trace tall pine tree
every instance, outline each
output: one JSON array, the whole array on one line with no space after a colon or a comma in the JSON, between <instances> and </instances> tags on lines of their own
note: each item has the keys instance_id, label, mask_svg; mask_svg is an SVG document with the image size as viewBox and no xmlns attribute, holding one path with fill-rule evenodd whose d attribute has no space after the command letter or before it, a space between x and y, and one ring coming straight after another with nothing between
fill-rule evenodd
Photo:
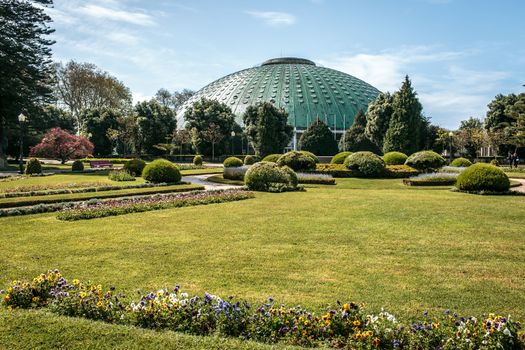
<instances>
[{"instance_id":1,"label":"tall pine tree","mask_svg":"<svg viewBox=\"0 0 525 350\"><path fill-rule=\"evenodd\" d=\"M356 152L361 151L370 151L378 154L382 151L365 135L365 128L367 124L367 119L363 111L359 110L355 117L352 125L344 134L339 143L339 149L341 152L346 151Z\"/></svg>"},{"instance_id":2,"label":"tall pine tree","mask_svg":"<svg viewBox=\"0 0 525 350\"><path fill-rule=\"evenodd\" d=\"M366 116L367 120L365 131L365 136L380 148L382 148L385 134L388 129L393 110L393 95L388 92L379 94L376 100L369 104L368 111Z\"/></svg>"}]
</instances>

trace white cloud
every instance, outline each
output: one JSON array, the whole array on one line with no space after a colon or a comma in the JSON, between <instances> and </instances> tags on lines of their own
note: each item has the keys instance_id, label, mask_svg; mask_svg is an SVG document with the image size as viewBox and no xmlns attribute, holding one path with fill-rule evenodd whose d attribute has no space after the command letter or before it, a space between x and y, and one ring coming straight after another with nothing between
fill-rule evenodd
<instances>
[{"instance_id":1,"label":"white cloud","mask_svg":"<svg viewBox=\"0 0 525 350\"><path fill-rule=\"evenodd\" d=\"M286 26L293 25L296 21L296 17L291 14L282 12L264 11L247 11L245 12L255 18L263 20L267 24L273 26Z\"/></svg>"},{"instance_id":2,"label":"white cloud","mask_svg":"<svg viewBox=\"0 0 525 350\"><path fill-rule=\"evenodd\" d=\"M145 26L150 26L155 25L153 18L149 15L142 12L135 12L118 9L115 9L91 4L83 6L78 11L93 18L101 19L105 19L114 21L125 22L138 25Z\"/></svg>"}]
</instances>

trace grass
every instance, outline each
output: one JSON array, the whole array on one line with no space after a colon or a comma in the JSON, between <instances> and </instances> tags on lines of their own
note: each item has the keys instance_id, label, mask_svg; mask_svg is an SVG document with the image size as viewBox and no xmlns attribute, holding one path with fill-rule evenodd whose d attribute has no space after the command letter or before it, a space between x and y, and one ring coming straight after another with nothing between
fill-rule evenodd
<instances>
[{"instance_id":1,"label":"grass","mask_svg":"<svg viewBox=\"0 0 525 350\"><path fill-rule=\"evenodd\" d=\"M222 174L223 172L223 168L221 167L215 167L211 168L198 169L188 170L182 170L181 172L182 176L200 175L209 174Z\"/></svg>"},{"instance_id":2,"label":"grass","mask_svg":"<svg viewBox=\"0 0 525 350\"><path fill-rule=\"evenodd\" d=\"M60 268L67 277L88 279L107 286L112 285L132 293L138 288L144 292L180 283L183 289L191 293L209 292L224 296L235 295L257 303L270 295L280 302L318 308L337 300L363 302L374 311L384 307L407 320L424 311L439 312L447 308L466 314L479 314L492 311L525 319L525 237L523 229L525 218L525 202L522 197L504 196L480 196L449 192L448 187L414 188L404 186L399 179L375 180L349 178L338 180L336 186L308 185L307 191L278 194L258 193L255 200L205 206L171 209L71 223L58 221L54 214L0 218L0 288L15 278L29 278L50 268ZM143 334L147 332L36 313L19 311L6 322L22 336L17 338L0 331L0 344L8 345L25 338L53 345L55 335L60 333L62 325L70 336L80 342L90 331L108 336L107 343L126 348L122 335L132 332L137 344L141 344ZM187 349L201 349L211 345L179 335L161 333L153 336L151 348L166 338ZM240 349L248 343L229 343L230 348ZM47 331L39 335L36 330L40 326ZM97 336L89 339L95 344Z\"/></svg>"},{"instance_id":3,"label":"grass","mask_svg":"<svg viewBox=\"0 0 525 350\"><path fill-rule=\"evenodd\" d=\"M516 178L525 179L525 172L506 172L507 176L510 178Z\"/></svg>"}]
</instances>

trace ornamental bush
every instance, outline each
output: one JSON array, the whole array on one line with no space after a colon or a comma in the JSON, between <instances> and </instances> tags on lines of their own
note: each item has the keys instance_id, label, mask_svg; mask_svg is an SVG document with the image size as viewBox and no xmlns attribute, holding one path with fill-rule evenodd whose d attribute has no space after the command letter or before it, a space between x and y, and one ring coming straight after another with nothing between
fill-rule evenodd
<instances>
[{"instance_id":1,"label":"ornamental bush","mask_svg":"<svg viewBox=\"0 0 525 350\"><path fill-rule=\"evenodd\" d=\"M126 171L124 170L117 170L113 171L109 171L108 178L113 181L120 181L118 182L125 181L136 181L135 177Z\"/></svg>"},{"instance_id":2,"label":"ornamental bush","mask_svg":"<svg viewBox=\"0 0 525 350\"><path fill-rule=\"evenodd\" d=\"M344 160L350 155L352 154L352 152L346 151L345 152L341 152L335 155L331 160L331 164L344 164Z\"/></svg>"},{"instance_id":3,"label":"ornamental bush","mask_svg":"<svg viewBox=\"0 0 525 350\"><path fill-rule=\"evenodd\" d=\"M75 172L80 172L84 170L84 165L82 161L80 160L75 160L72 165L72 171Z\"/></svg>"},{"instance_id":4,"label":"ornamental bush","mask_svg":"<svg viewBox=\"0 0 525 350\"><path fill-rule=\"evenodd\" d=\"M229 157L225 159L223 163L224 167L239 167L243 166L243 161L240 159L236 157Z\"/></svg>"},{"instance_id":5,"label":"ornamental bush","mask_svg":"<svg viewBox=\"0 0 525 350\"><path fill-rule=\"evenodd\" d=\"M193 164L197 166L202 166L203 162L202 156L201 155L197 155L195 156L194 156L193 160Z\"/></svg>"},{"instance_id":6,"label":"ornamental bush","mask_svg":"<svg viewBox=\"0 0 525 350\"><path fill-rule=\"evenodd\" d=\"M462 191L490 191L499 192L508 191L510 187L510 182L508 177L504 172L504 171L493 165L481 163L477 163L464 170L457 178L456 187Z\"/></svg>"},{"instance_id":7,"label":"ornamental bush","mask_svg":"<svg viewBox=\"0 0 525 350\"><path fill-rule=\"evenodd\" d=\"M283 166L284 167L279 167L276 163L262 161L251 166L246 173L244 177L245 184L248 189L256 191L273 192L279 191L278 192L297 189L297 177L291 168Z\"/></svg>"},{"instance_id":8,"label":"ornamental bush","mask_svg":"<svg viewBox=\"0 0 525 350\"><path fill-rule=\"evenodd\" d=\"M315 160L311 157L300 152L296 151L292 151L282 155L276 162L278 166L288 166L295 171L311 171L315 170L316 166Z\"/></svg>"},{"instance_id":9,"label":"ornamental bush","mask_svg":"<svg viewBox=\"0 0 525 350\"><path fill-rule=\"evenodd\" d=\"M308 156L313 159L316 164L320 163L318 158L314 153L307 151L302 151L304 150L298 152L300 152L301 153L307 156Z\"/></svg>"},{"instance_id":10,"label":"ornamental bush","mask_svg":"<svg viewBox=\"0 0 525 350\"><path fill-rule=\"evenodd\" d=\"M251 155L246 155L244 159L244 165L251 165L255 163L256 161L256 157L255 157Z\"/></svg>"},{"instance_id":11,"label":"ornamental bush","mask_svg":"<svg viewBox=\"0 0 525 350\"><path fill-rule=\"evenodd\" d=\"M466 158L460 157L455 159L451 162L450 166L457 167L468 167L472 165L472 162Z\"/></svg>"},{"instance_id":12,"label":"ornamental bush","mask_svg":"<svg viewBox=\"0 0 525 350\"><path fill-rule=\"evenodd\" d=\"M440 155L435 152L431 151L421 151L412 154L406 160L405 164L410 166L418 170L426 172L431 172L444 166L446 163L445 159Z\"/></svg>"},{"instance_id":13,"label":"ornamental bush","mask_svg":"<svg viewBox=\"0 0 525 350\"><path fill-rule=\"evenodd\" d=\"M371 152L365 151L353 153L345 159L344 164L347 168L355 172L357 176L366 177L379 177L384 173L385 169L385 164L382 158L377 155Z\"/></svg>"},{"instance_id":14,"label":"ornamental bush","mask_svg":"<svg viewBox=\"0 0 525 350\"><path fill-rule=\"evenodd\" d=\"M500 165L499 161L495 158L491 160L490 163L491 165L498 166Z\"/></svg>"},{"instance_id":15,"label":"ornamental bush","mask_svg":"<svg viewBox=\"0 0 525 350\"><path fill-rule=\"evenodd\" d=\"M394 151L392 152L387 152L387 153L383 155L383 159L386 165L404 165L408 157L407 155L401 152L398 152Z\"/></svg>"},{"instance_id":16,"label":"ornamental bush","mask_svg":"<svg viewBox=\"0 0 525 350\"><path fill-rule=\"evenodd\" d=\"M251 166L242 166L240 167L225 167L223 170L223 177L224 179L233 180L244 181L244 178L245 174L250 167Z\"/></svg>"},{"instance_id":17,"label":"ornamental bush","mask_svg":"<svg viewBox=\"0 0 525 350\"><path fill-rule=\"evenodd\" d=\"M32 158L28 160L26 165L25 172L26 175L38 174L42 173L42 169L41 164L39 160L35 158Z\"/></svg>"},{"instance_id":18,"label":"ornamental bush","mask_svg":"<svg viewBox=\"0 0 525 350\"><path fill-rule=\"evenodd\" d=\"M141 176L142 172L146 165L145 161L141 159L136 158L130 160L124 164L123 169L127 172L133 176Z\"/></svg>"},{"instance_id":19,"label":"ornamental bush","mask_svg":"<svg viewBox=\"0 0 525 350\"><path fill-rule=\"evenodd\" d=\"M270 154L266 156L262 159L262 161L267 162L277 162L277 161L282 154Z\"/></svg>"},{"instance_id":20,"label":"ornamental bush","mask_svg":"<svg viewBox=\"0 0 525 350\"><path fill-rule=\"evenodd\" d=\"M181 174L178 168L174 164L167 160L163 159L157 159L149 164L143 169L142 176L146 181L157 183L161 182L172 183L176 183L180 182L181 178Z\"/></svg>"}]
</instances>

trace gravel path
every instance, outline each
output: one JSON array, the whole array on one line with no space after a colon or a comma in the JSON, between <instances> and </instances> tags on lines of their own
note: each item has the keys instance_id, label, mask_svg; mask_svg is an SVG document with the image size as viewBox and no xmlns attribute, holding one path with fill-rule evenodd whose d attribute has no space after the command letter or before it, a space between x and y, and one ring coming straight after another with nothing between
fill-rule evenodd
<instances>
[{"instance_id":1,"label":"gravel path","mask_svg":"<svg viewBox=\"0 0 525 350\"><path fill-rule=\"evenodd\" d=\"M512 178L510 179L521 183L521 186L517 187L512 187L511 190L519 192L521 192L525 193L525 179L516 178Z\"/></svg>"},{"instance_id":2,"label":"gravel path","mask_svg":"<svg viewBox=\"0 0 525 350\"><path fill-rule=\"evenodd\" d=\"M194 184L195 184L204 186L206 190L227 189L238 188L241 186L233 185L229 185L212 182L205 180L208 178L218 174L206 174L204 175L183 176L181 181L190 182Z\"/></svg>"}]
</instances>

